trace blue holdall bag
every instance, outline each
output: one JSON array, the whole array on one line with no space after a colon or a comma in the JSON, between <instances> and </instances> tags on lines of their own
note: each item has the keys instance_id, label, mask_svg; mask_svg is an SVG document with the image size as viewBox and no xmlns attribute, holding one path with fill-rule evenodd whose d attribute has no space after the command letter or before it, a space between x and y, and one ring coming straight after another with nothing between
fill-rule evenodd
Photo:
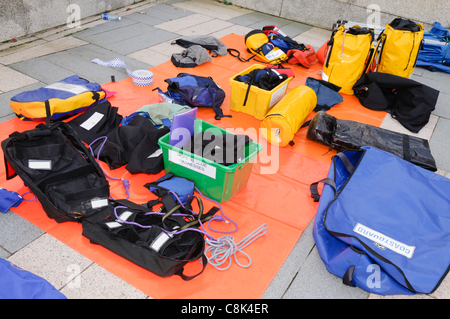
<instances>
[{"instance_id":1,"label":"blue holdall bag","mask_svg":"<svg viewBox=\"0 0 450 319\"><path fill-rule=\"evenodd\" d=\"M434 292L448 273L450 262L450 179L415 165L387 152L365 145L359 150L341 152L334 156L327 178L310 185L313 201L320 201L314 222L313 235L318 251L328 271L342 279L344 284L358 287L368 292L383 295L430 293ZM324 184L320 196L317 188L320 183Z\"/></svg>"}]
</instances>

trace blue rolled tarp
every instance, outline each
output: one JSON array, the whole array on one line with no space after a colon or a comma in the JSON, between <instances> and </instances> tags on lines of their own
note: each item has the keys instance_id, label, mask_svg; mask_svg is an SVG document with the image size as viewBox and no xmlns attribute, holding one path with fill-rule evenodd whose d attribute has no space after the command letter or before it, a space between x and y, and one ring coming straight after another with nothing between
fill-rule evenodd
<instances>
[{"instance_id":1,"label":"blue rolled tarp","mask_svg":"<svg viewBox=\"0 0 450 319\"><path fill-rule=\"evenodd\" d=\"M443 27L439 22L435 22L432 29L424 34L424 39L423 48L419 52L416 65L417 66L425 67L431 71L442 71L450 73L450 52L449 48L450 36L450 31Z\"/></svg>"}]
</instances>

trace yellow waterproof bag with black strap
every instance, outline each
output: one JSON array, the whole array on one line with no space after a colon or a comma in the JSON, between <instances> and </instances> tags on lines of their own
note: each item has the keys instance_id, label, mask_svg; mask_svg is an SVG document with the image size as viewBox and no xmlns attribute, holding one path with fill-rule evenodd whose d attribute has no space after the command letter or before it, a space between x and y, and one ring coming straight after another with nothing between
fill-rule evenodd
<instances>
[{"instance_id":1,"label":"yellow waterproof bag with black strap","mask_svg":"<svg viewBox=\"0 0 450 319\"><path fill-rule=\"evenodd\" d=\"M269 40L268 36L261 30L251 30L245 37L245 43L249 51L262 60L262 62L273 64L278 64L283 62L287 59L287 55L279 48L273 45Z\"/></svg>"},{"instance_id":2,"label":"yellow waterproof bag with black strap","mask_svg":"<svg viewBox=\"0 0 450 319\"><path fill-rule=\"evenodd\" d=\"M261 126L261 133L266 140L270 143L282 147L288 145L288 144L293 145L293 141L294 137L308 116L316 106L317 102L317 96L314 90L307 86L300 85L292 89L270 110L262 121Z\"/></svg>"},{"instance_id":3,"label":"yellow waterproof bag with black strap","mask_svg":"<svg viewBox=\"0 0 450 319\"><path fill-rule=\"evenodd\" d=\"M413 73L422 43L424 32L423 25L412 21L400 18L396 18L391 23L387 24L385 30L378 36L376 63L377 61L377 72L387 73L407 78Z\"/></svg>"},{"instance_id":4,"label":"yellow waterproof bag with black strap","mask_svg":"<svg viewBox=\"0 0 450 319\"><path fill-rule=\"evenodd\" d=\"M323 68L322 75L322 79L336 85L341 87L340 93L353 95L353 86L360 77L371 69L375 50L373 45L374 33L373 29L366 28L362 28L358 26L354 26L347 29L342 25L338 29L333 31L330 41L330 47Z\"/></svg>"}]
</instances>

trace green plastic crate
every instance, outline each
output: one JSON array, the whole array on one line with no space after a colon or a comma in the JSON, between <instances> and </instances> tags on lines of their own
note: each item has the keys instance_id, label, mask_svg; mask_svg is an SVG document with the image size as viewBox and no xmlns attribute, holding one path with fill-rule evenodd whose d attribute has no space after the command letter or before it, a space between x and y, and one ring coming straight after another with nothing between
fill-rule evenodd
<instances>
[{"instance_id":1,"label":"green plastic crate","mask_svg":"<svg viewBox=\"0 0 450 319\"><path fill-rule=\"evenodd\" d=\"M254 141L245 146L244 160L229 166L225 166L169 144L169 140L170 132L159 139L158 143L163 152L163 156L165 169L165 173L171 172L176 176L183 177L193 181L202 194L220 203L229 200L241 190L247 183L250 176L253 164L251 161L255 158L262 148L261 144ZM207 131L216 134L234 134L200 119L196 119L194 134Z\"/></svg>"}]
</instances>

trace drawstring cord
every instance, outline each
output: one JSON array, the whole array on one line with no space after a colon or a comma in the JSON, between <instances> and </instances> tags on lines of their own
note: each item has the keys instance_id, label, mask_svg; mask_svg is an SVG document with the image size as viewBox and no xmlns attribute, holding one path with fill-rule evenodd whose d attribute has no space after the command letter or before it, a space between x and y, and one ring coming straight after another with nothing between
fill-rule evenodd
<instances>
[{"instance_id":1,"label":"drawstring cord","mask_svg":"<svg viewBox=\"0 0 450 319\"><path fill-rule=\"evenodd\" d=\"M108 175L103 171L106 177L107 177L112 180L121 181L122 181L123 186L125 189L127 195L125 199L128 199L130 194L129 193L130 184L128 180L121 178L115 178ZM96 142L101 139L105 139L100 147L96 158L98 164L101 151L107 140L107 138L105 135L94 140L89 146L92 156L96 157L95 156L94 153L92 149L92 145ZM113 196L110 194L111 199L114 200Z\"/></svg>"}]
</instances>

